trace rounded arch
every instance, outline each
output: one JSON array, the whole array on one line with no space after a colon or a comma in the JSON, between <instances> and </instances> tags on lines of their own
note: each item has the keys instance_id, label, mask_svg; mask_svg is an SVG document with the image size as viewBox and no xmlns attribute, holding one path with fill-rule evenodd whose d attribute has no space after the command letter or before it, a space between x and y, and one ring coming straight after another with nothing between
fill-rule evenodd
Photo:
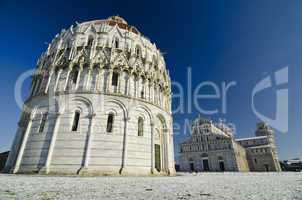
<instances>
[{"instance_id":1,"label":"rounded arch","mask_svg":"<svg viewBox=\"0 0 302 200\"><path fill-rule=\"evenodd\" d=\"M71 102L80 102L84 104L88 110L88 114L92 115L93 113L94 115L94 110L92 102L87 98L82 96L76 96L71 98ZM85 109L79 105L76 105L75 108L76 109L80 110L81 112L82 113L83 113L83 109Z\"/></svg>"},{"instance_id":2,"label":"rounded arch","mask_svg":"<svg viewBox=\"0 0 302 200\"><path fill-rule=\"evenodd\" d=\"M118 113L119 112L115 109L113 108L109 108L111 109L105 111L105 113L106 115L113 114L115 117Z\"/></svg>"},{"instance_id":3,"label":"rounded arch","mask_svg":"<svg viewBox=\"0 0 302 200\"><path fill-rule=\"evenodd\" d=\"M161 144L161 140L160 142L161 138L161 131L157 128L155 128L154 136L154 140L155 144Z\"/></svg>"},{"instance_id":4,"label":"rounded arch","mask_svg":"<svg viewBox=\"0 0 302 200\"><path fill-rule=\"evenodd\" d=\"M144 115L140 114L138 114L137 118L140 119L144 120L145 122L146 119Z\"/></svg>"},{"instance_id":5,"label":"rounded arch","mask_svg":"<svg viewBox=\"0 0 302 200\"><path fill-rule=\"evenodd\" d=\"M76 112L83 113L83 108L80 106L75 106L74 110L73 108L74 112Z\"/></svg>"},{"instance_id":6,"label":"rounded arch","mask_svg":"<svg viewBox=\"0 0 302 200\"><path fill-rule=\"evenodd\" d=\"M160 114L160 113L156 115L158 120L161 122L162 126L163 129L167 129L167 124L165 118L162 114Z\"/></svg>"},{"instance_id":7,"label":"rounded arch","mask_svg":"<svg viewBox=\"0 0 302 200\"><path fill-rule=\"evenodd\" d=\"M151 109L144 105L138 105L134 107L130 107L129 112L130 117L132 113L141 109L142 110L146 113L148 118L150 118L147 120L150 120L150 123L154 123L154 119Z\"/></svg>"},{"instance_id":8,"label":"rounded arch","mask_svg":"<svg viewBox=\"0 0 302 200\"><path fill-rule=\"evenodd\" d=\"M128 111L126 107L123 102L119 101L121 100L114 99L110 99L112 100L108 100L104 102L104 106L105 106L109 103L112 103L117 105L121 108L123 116L125 119L128 118L129 114L128 116ZM116 110L116 114L118 113Z\"/></svg>"}]
</instances>

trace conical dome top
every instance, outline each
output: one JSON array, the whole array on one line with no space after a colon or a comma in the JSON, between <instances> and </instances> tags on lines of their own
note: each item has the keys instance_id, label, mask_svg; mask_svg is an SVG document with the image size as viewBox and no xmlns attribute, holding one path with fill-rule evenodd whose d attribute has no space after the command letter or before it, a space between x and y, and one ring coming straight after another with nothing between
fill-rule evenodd
<instances>
[{"instance_id":1,"label":"conical dome top","mask_svg":"<svg viewBox=\"0 0 302 200\"><path fill-rule=\"evenodd\" d=\"M117 23L127 24L126 20L121 17L117 15L118 16L112 16L107 18L107 20L111 20L116 22Z\"/></svg>"}]
</instances>

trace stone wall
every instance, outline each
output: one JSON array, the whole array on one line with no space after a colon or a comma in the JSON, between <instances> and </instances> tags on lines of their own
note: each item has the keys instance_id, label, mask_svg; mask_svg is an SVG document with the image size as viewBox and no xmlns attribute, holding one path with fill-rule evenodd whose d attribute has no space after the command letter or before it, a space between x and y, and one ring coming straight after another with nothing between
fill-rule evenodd
<instances>
[{"instance_id":1,"label":"stone wall","mask_svg":"<svg viewBox=\"0 0 302 200\"><path fill-rule=\"evenodd\" d=\"M237 165L237 170L243 172L250 171L250 170L247 158L246 149L241 146L241 145L236 142L234 142L234 152Z\"/></svg>"}]
</instances>

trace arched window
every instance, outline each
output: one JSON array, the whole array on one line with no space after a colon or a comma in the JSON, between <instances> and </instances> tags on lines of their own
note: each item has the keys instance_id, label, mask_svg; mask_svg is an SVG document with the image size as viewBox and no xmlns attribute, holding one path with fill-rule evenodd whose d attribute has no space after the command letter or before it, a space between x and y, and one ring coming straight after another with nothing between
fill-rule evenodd
<instances>
[{"instance_id":1,"label":"arched window","mask_svg":"<svg viewBox=\"0 0 302 200\"><path fill-rule=\"evenodd\" d=\"M78 70L75 70L73 74L73 79L72 80L75 85L77 82L78 76L78 72L79 74Z\"/></svg>"},{"instance_id":2,"label":"arched window","mask_svg":"<svg viewBox=\"0 0 302 200\"><path fill-rule=\"evenodd\" d=\"M135 52L136 56L140 56L141 55L141 51L139 46L136 46Z\"/></svg>"},{"instance_id":3,"label":"arched window","mask_svg":"<svg viewBox=\"0 0 302 200\"><path fill-rule=\"evenodd\" d=\"M145 81L143 78L142 87L140 92L140 96L143 100L145 97Z\"/></svg>"},{"instance_id":4,"label":"arched window","mask_svg":"<svg viewBox=\"0 0 302 200\"><path fill-rule=\"evenodd\" d=\"M117 38L115 38L114 44L115 48L119 48L119 39Z\"/></svg>"},{"instance_id":5,"label":"arched window","mask_svg":"<svg viewBox=\"0 0 302 200\"><path fill-rule=\"evenodd\" d=\"M113 72L112 77L112 86L118 86L118 82L119 74L117 72Z\"/></svg>"},{"instance_id":6,"label":"arched window","mask_svg":"<svg viewBox=\"0 0 302 200\"><path fill-rule=\"evenodd\" d=\"M138 136L143 136L144 132L144 121L142 117L139 117L138 120Z\"/></svg>"},{"instance_id":7,"label":"arched window","mask_svg":"<svg viewBox=\"0 0 302 200\"><path fill-rule=\"evenodd\" d=\"M89 37L88 40L87 46L92 46L93 42L93 37Z\"/></svg>"},{"instance_id":8,"label":"arched window","mask_svg":"<svg viewBox=\"0 0 302 200\"><path fill-rule=\"evenodd\" d=\"M78 111L76 111L74 115L74 118L72 127L72 131L77 131L78 129L79 122L80 116L80 112Z\"/></svg>"},{"instance_id":9,"label":"arched window","mask_svg":"<svg viewBox=\"0 0 302 200\"><path fill-rule=\"evenodd\" d=\"M45 125L47 117L47 113L44 113L42 116L41 123L40 124L39 131L40 133L43 132Z\"/></svg>"},{"instance_id":10,"label":"arched window","mask_svg":"<svg viewBox=\"0 0 302 200\"><path fill-rule=\"evenodd\" d=\"M141 98L144 98L144 90L141 90Z\"/></svg>"},{"instance_id":11,"label":"arched window","mask_svg":"<svg viewBox=\"0 0 302 200\"><path fill-rule=\"evenodd\" d=\"M109 114L107 120L107 129L106 129L108 133L111 133L113 129L114 115L113 114Z\"/></svg>"}]
</instances>

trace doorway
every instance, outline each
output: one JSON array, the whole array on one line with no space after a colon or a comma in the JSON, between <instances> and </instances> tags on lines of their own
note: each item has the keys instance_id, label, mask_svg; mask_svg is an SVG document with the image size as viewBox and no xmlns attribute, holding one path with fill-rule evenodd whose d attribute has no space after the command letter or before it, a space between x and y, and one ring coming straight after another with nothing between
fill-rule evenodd
<instances>
[{"instance_id":1,"label":"doorway","mask_svg":"<svg viewBox=\"0 0 302 200\"><path fill-rule=\"evenodd\" d=\"M225 166L223 161L219 161L220 172L221 171L225 171Z\"/></svg>"},{"instance_id":2,"label":"doorway","mask_svg":"<svg viewBox=\"0 0 302 200\"><path fill-rule=\"evenodd\" d=\"M208 159L203 159L203 170L205 171L209 171L209 164Z\"/></svg>"},{"instance_id":3,"label":"doorway","mask_svg":"<svg viewBox=\"0 0 302 200\"><path fill-rule=\"evenodd\" d=\"M265 171L268 172L269 170L269 165L268 164L264 164Z\"/></svg>"},{"instance_id":4,"label":"doorway","mask_svg":"<svg viewBox=\"0 0 302 200\"><path fill-rule=\"evenodd\" d=\"M195 171L194 163L190 163L190 171L193 172Z\"/></svg>"}]
</instances>

